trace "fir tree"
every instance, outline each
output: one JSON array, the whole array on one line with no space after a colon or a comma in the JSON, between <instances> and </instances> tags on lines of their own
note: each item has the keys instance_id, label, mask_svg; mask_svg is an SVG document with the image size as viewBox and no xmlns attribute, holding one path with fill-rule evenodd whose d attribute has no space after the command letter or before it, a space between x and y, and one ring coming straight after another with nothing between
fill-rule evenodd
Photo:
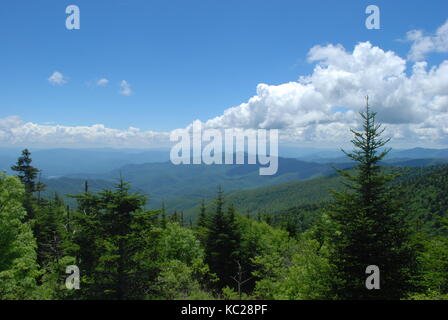
<instances>
[{"instance_id":1,"label":"fir tree","mask_svg":"<svg viewBox=\"0 0 448 320\"><path fill-rule=\"evenodd\" d=\"M215 213L211 216L206 241L206 261L210 267L211 271L217 275L219 279L217 286L220 290L226 286L235 286L232 277L238 272L238 265L237 263L239 255L240 239L240 231L235 218L235 212L233 206L230 206L227 215L224 211L224 198L222 189L219 187L217 197L215 201L216 209Z\"/></svg>"},{"instance_id":2,"label":"fir tree","mask_svg":"<svg viewBox=\"0 0 448 320\"><path fill-rule=\"evenodd\" d=\"M328 214L331 224L331 229L329 233L330 260L334 267L332 275L334 277L333 292L339 299L400 299L408 288L408 283L414 260L413 251L409 246L409 229L402 203L387 183L395 177L390 174L386 174L379 163L390 151L383 148L390 139L383 140L380 137L384 130L375 121L376 113L370 110L367 98L365 111L360 113L363 120L363 132L358 132L351 130L355 137L351 142L355 147L355 151L345 154L351 159L358 163L353 172L338 170L345 179L346 190L341 192L334 192L334 202L330 207ZM377 265L380 270L380 290L368 290L365 285L365 281L368 276L365 272L368 265Z\"/></svg>"},{"instance_id":3,"label":"fir tree","mask_svg":"<svg viewBox=\"0 0 448 320\"><path fill-rule=\"evenodd\" d=\"M33 193L37 191L41 192L44 188L44 185L40 181L38 182L35 181L39 173L39 169L38 169L31 165L32 161L31 154L28 149L24 149L21 156L18 159L16 164L11 167L12 170L18 172L17 176L23 184L25 188L25 194L23 200L23 204L27 213L27 219L33 219L35 215L33 205L34 200L33 197Z\"/></svg>"},{"instance_id":4,"label":"fir tree","mask_svg":"<svg viewBox=\"0 0 448 320\"><path fill-rule=\"evenodd\" d=\"M209 231L209 226L210 220L206 209L205 202L206 201L202 200L200 208L200 211L197 219L195 231L198 239L202 245L205 248L207 236Z\"/></svg>"},{"instance_id":5,"label":"fir tree","mask_svg":"<svg viewBox=\"0 0 448 320\"><path fill-rule=\"evenodd\" d=\"M142 279L146 278L149 272L142 272L139 267L139 263L145 263L145 261L140 261L137 257L144 248L144 242L140 234L148 228L147 224L160 211L150 212L143 209L146 203L146 199L143 195L130 193L130 186L121 179L114 190L104 190L95 195L88 192L74 197L78 199L79 208L82 213L77 216L79 229L74 238L75 243L79 246L77 257L81 273L85 275L85 285L81 290L82 296L87 298L120 299L142 298L145 283Z\"/></svg>"},{"instance_id":6,"label":"fir tree","mask_svg":"<svg viewBox=\"0 0 448 320\"><path fill-rule=\"evenodd\" d=\"M11 167L12 170L18 172L17 176L24 185L26 193L32 193L37 191L35 180L39 172L39 170L31 165L32 161L31 154L28 149L24 149L21 156L18 159L16 164Z\"/></svg>"},{"instance_id":7,"label":"fir tree","mask_svg":"<svg viewBox=\"0 0 448 320\"><path fill-rule=\"evenodd\" d=\"M207 228L208 224L208 220L207 213L204 200L202 200L201 203L200 210L197 223L197 226L203 228Z\"/></svg>"},{"instance_id":8,"label":"fir tree","mask_svg":"<svg viewBox=\"0 0 448 320\"><path fill-rule=\"evenodd\" d=\"M167 224L167 220L166 213L165 203L163 202L162 201L161 216L161 224L162 228L164 228L165 229Z\"/></svg>"}]
</instances>

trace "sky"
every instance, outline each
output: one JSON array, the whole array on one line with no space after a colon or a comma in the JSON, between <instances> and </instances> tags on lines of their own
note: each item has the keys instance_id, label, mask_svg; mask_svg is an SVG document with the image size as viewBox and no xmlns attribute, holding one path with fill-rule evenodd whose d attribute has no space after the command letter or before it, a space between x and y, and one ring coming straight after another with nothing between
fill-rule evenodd
<instances>
[{"instance_id":1,"label":"sky","mask_svg":"<svg viewBox=\"0 0 448 320\"><path fill-rule=\"evenodd\" d=\"M166 143L169 131L190 126L195 121L201 121L206 128L226 128L230 127L279 129L284 143L328 147L348 141L350 127L360 126L357 111L363 107L364 95L369 95L371 103L397 146L415 146L448 147L448 4L447 0L379 1L288 1L216 0L186 1L111 0L31 1L4 1L0 8L0 146L57 147L155 147ZM377 5L380 10L380 30L368 30L365 25L367 5ZM68 5L77 5L80 10L80 30L68 30L65 25Z\"/></svg>"}]
</instances>

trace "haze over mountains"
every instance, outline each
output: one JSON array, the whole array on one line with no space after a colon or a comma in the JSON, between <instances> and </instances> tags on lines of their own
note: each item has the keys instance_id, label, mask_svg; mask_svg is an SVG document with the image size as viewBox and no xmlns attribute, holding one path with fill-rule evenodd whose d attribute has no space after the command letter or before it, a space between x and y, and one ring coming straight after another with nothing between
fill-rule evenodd
<instances>
[{"instance_id":1,"label":"haze over mountains","mask_svg":"<svg viewBox=\"0 0 448 320\"><path fill-rule=\"evenodd\" d=\"M32 153L33 165L39 168L42 172L43 177L63 176L78 173L104 173L128 164L137 163L163 162L169 160L169 149L153 149L144 151L137 149L112 149L108 148L94 149L42 149L34 150L30 148ZM9 171L11 164L16 161L21 152L21 149L0 149L0 169Z\"/></svg>"},{"instance_id":2,"label":"haze over mountains","mask_svg":"<svg viewBox=\"0 0 448 320\"><path fill-rule=\"evenodd\" d=\"M113 149L109 148L91 149L36 149L30 148L32 155L34 165L41 169L43 177L65 176L75 174L93 174L106 173L129 164L140 164L161 162L165 162L169 161L169 149L152 149L148 150L134 149ZM279 152L279 157L290 158L296 158L303 161L323 163L342 163L347 162L347 157L338 149L327 149L292 147L280 147ZM437 159L443 159L448 158L448 149L436 149L414 148L403 150L393 149L388 156L389 160ZM20 154L21 149L6 149L4 148L0 150L0 170L5 170L10 172L10 166L15 162Z\"/></svg>"},{"instance_id":3,"label":"haze over mountains","mask_svg":"<svg viewBox=\"0 0 448 320\"><path fill-rule=\"evenodd\" d=\"M297 156L295 157L279 157L278 172L272 176L259 176L259 165L173 165L169 160L169 150L150 150L146 151L129 149L125 150L107 149L72 149L32 150L33 165L42 170L42 180L47 186L45 194L48 196L57 192L62 195L75 194L84 191L84 182L88 179L91 192L114 186L120 176L131 183L133 189L150 196L149 208L160 208L163 201L169 210L190 210L203 201L213 197L219 184L228 194L237 191L279 186L280 190L284 184L332 175L335 171L334 168L349 168L353 165L340 150L293 148L284 148L280 150L281 155ZM420 167L448 163L448 149L435 149L415 148L406 150L393 150L384 164L388 166L403 167ZM2 170L8 170L20 154L20 150L0 150L0 165ZM312 198L311 186L318 182L311 182L304 192ZM241 202L240 197L234 199Z\"/></svg>"}]
</instances>

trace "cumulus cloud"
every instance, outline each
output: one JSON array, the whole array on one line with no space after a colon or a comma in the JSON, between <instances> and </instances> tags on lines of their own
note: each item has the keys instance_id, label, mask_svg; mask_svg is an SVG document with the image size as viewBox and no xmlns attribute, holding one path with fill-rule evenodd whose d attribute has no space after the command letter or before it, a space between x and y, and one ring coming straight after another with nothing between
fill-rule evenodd
<instances>
[{"instance_id":1,"label":"cumulus cloud","mask_svg":"<svg viewBox=\"0 0 448 320\"><path fill-rule=\"evenodd\" d=\"M125 130L121 130L108 128L101 124L97 124L90 126L72 126L50 125L43 125L30 122L23 122L17 115L4 118L0 118L0 145L5 146L14 146L55 147L128 147L145 148L158 147L167 145L169 138L169 133L149 131L142 131L138 128L130 127Z\"/></svg>"},{"instance_id":2,"label":"cumulus cloud","mask_svg":"<svg viewBox=\"0 0 448 320\"><path fill-rule=\"evenodd\" d=\"M57 71L56 71L52 73L52 74L48 79L49 82L54 85L62 85L68 82L65 76L61 73Z\"/></svg>"},{"instance_id":3,"label":"cumulus cloud","mask_svg":"<svg viewBox=\"0 0 448 320\"><path fill-rule=\"evenodd\" d=\"M132 94L133 92L132 93L130 82L129 84L126 80L122 80L120 83L120 89L119 93L123 95L128 96Z\"/></svg>"},{"instance_id":4,"label":"cumulus cloud","mask_svg":"<svg viewBox=\"0 0 448 320\"><path fill-rule=\"evenodd\" d=\"M408 59L412 61L418 61L424 59L427 54L431 52L448 52L448 19L443 25L438 28L434 34L430 35L424 35L423 30L413 30L408 32L406 36L406 40L413 42L411 49L408 55Z\"/></svg>"},{"instance_id":5,"label":"cumulus cloud","mask_svg":"<svg viewBox=\"0 0 448 320\"><path fill-rule=\"evenodd\" d=\"M388 134L398 141L406 139L416 143L424 141L447 141L447 133L448 101L448 61L444 61L440 65L429 68L426 62L418 62L413 65L409 77L406 72L406 60L391 51L386 51L368 42L363 42L356 45L351 53L340 45L314 46L308 53L308 62L316 64L312 74L300 77L297 81L278 85L258 84L256 94L246 102L226 110L221 116L205 121L204 126L214 128L236 127L247 128L279 128L284 139L297 142L314 141L346 141L350 137L349 128L356 128L360 126L358 111L365 107L364 97L369 94L372 107L378 114L379 120L386 124Z\"/></svg>"},{"instance_id":6,"label":"cumulus cloud","mask_svg":"<svg viewBox=\"0 0 448 320\"><path fill-rule=\"evenodd\" d=\"M109 82L109 80L105 78L102 78L100 79L96 82L97 87L98 86L106 86Z\"/></svg>"}]
</instances>

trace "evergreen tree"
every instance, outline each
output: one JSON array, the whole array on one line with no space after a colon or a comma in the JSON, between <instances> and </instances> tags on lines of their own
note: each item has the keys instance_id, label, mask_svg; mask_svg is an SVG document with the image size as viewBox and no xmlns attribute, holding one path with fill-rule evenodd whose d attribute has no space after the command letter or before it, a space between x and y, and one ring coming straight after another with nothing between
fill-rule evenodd
<instances>
[{"instance_id":1,"label":"evergreen tree","mask_svg":"<svg viewBox=\"0 0 448 320\"><path fill-rule=\"evenodd\" d=\"M203 228L207 228L208 224L208 220L207 213L204 200L202 200L200 208L199 216L198 217L197 226Z\"/></svg>"},{"instance_id":2,"label":"evergreen tree","mask_svg":"<svg viewBox=\"0 0 448 320\"><path fill-rule=\"evenodd\" d=\"M205 206L205 202L206 201L202 200L199 213L196 224L196 235L203 247L205 247L206 243L207 236L209 231L208 226L209 228L209 217Z\"/></svg>"},{"instance_id":3,"label":"evergreen tree","mask_svg":"<svg viewBox=\"0 0 448 320\"><path fill-rule=\"evenodd\" d=\"M376 113L370 110L367 98L365 111L360 113L363 120L363 132L358 132L351 130L355 136L352 142L356 149L351 153L345 153L351 159L358 163L353 172L338 170L345 179L346 190L339 192L334 192L334 202L328 211L331 227L329 234L330 256L330 261L333 265L333 292L339 299L400 299L408 288L408 283L415 259L413 251L409 244L410 231L402 203L388 184L394 176L384 172L379 163L387 154L390 150L381 150L390 139L383 140L380 137L384 130L375 121ZM365 281L368 276L365 272L368 265L377 265L380 270L380 290L368 290L365 285Z\"/></svg>"},{"instance_id":4,"label":"evergreen tree","mask_svg":"<svg viewBox=\"0 0 448 320\"><path fill-rule=\"evenodd\" d=\"M39 170L31 165L32 161L31 154L28 149L24 149L21 156L18 159L16 164L11 167L12 170L18 172L17 176L23 184L25 188L25 194L23 200L23 204L27 212L27 219L34 219L33 197L33 193L37 191L41 191L44 189L44 185L40 182L35 183L35 180L39 174Z\"/></svg>"},{"instance_id":5,"label":"evergreen tree","mask_svg":"<svg viewBox=\"0 0 448 320\"><path fill-rule=\"evenodd\" d=\"M144 248L145 243L141 238L151 217L159 212L148 212L143 209L146 203L145 197L140 194L132 194L128 184L121 179L115 190L105 190L94 196L88 192L75 197L79 203L79 207L82 212L78 217L80 229L74 240L79 245L78 258L81 273L85 275L84 281L86 285L82 293L84 297L108 299L127 299L142 298L146 275L139 267L140 262L145 263L137 258Z\"/></svg>"},{"instance_id":6,"label":"evergreen tree","mask_svg":"<svg viewBox=\"0 0 448 320\"><path fill-rule=\"evenodd\" d=\"M34 232L38 245L38 260L39 264L42 268L46 268L50 264L59 260L64 255L63 244L65 235L64 224L65 205L62 200L56 194L53 200L42 200L36 211L36 215L34 221Z\"/></svg>"},{"instance_id":7,"label":"evergreen tree","mask_svg":"<svg viewBox=\"0 0 448 320\"><path fill-rule=\"evenodd\" d=\"M166 228L167 222L166 212L165 203L163 202L162 201L161 217L161 224L162 228Z\"/></svg>"},{"instance_id":8,"label":"evergreen tree","mask_svg":"<svg viewBox=\"0 0 448 320\"><path fill-rule=\"evenodd\" d=\"M171 221L174 222L179 222L179 216L177 212L177 210L175 210L171 217Z\"/></svg>"},{"instance_id":9,"label":"evergreen tree","mask_svg":"<svg viewBox=\"0 0 448 320\"><path fill-rule=\"evenodd\" d=\"M101 256L98 243L98 239L101 228L101 224L99 216L100 208L100 197L90 192L88 187L88 183L86 180L84 193L78 195L70 196L76 199L77 203L77 211L73 213L72 222L73 236L72 240L75 248L76 264L80 270L82 286L76 293L81 298L94 298L95 296L93 279L95 278L96 267Z\"/></svg>"},{"instance_id":10,"label":"evergreen tree","mask_svg":"<svg viewBox=\"0 0 448 320\"><path fill-rule=\"evenodd\" d=\"M215 213L211 216L206 241L206 261L210 267L211 272L215 273L218 277L217 288L221 289L227 286L236 286L232 278L238 271L238 264L240 241L240 231L235 218L235 212L233 206L229 207L228 213L224 213L224 198L222 189L219 187L217 197L215 201L216 209Z\"/></svg>"},{"instance_id":11,"label":"evergreen tree","mask_svg":"<svg viewBox=\"0 0 448 320\"><path fill-rule=\"evenodd\" d=\"M18 172L17 176L24 186L24 193L22 199L23 206L27 213L23 220L30 223L34 237L37 243L37 262L41 270L38 280L40 293L42 297L55 298L59 296L62 280L61 273L68 264L72 264L72 258L66 256L65 247L69 248L71 245L64 227L65 204L61 198L55 193L54 199L42 199L40 192L44 190L44 184L40 182L40 177L41 172L36 168L32 166L32 161L31 154L28 149L24 149L15 166L10 167L12 170ZM38 198L34 197L36 192L38 192ZM37 176L39 180L36 182ZM66 294L68 290L64 290Z\"/></svg>"},{"instance_id":12,"label":"evergreen tree","mask_svg":"<svg viewBox=\"0 0 448 320\"><path fill-rule=\"evenodd\" d=\"M18 172L18 177L25 187L25 191L28 193L32 193L37 191L35 180L39 172L39 170L31 165L32 161L31 154L28 149L24 149L21 156L18 159L16 164L11 167L12 170Z\"/></svg>"},{"instance_id":13,"label":"evergreen tree","mask_svg":"<svg viewBox=\"0 0 448 320\"><path fill-rule=\"evenodd\" d=\"M104 265L105 269L110 271L109 277L112 276L113 282L110 289L117 299L125 299L128 290L131 254L132 254L132 245L129 241L129 236L131 229L132 213L143 207L146 201L142 195L131 195L129 192L129 186L121 180L120 181L115 192L105 190L101 195L103 203L105 209L102 214L101 219L104 231L108 236L109 244L113 245L114 249L106 259L109 263ZM109 268L112 262L116 267Z\"/></svg>"}]
</instances>

